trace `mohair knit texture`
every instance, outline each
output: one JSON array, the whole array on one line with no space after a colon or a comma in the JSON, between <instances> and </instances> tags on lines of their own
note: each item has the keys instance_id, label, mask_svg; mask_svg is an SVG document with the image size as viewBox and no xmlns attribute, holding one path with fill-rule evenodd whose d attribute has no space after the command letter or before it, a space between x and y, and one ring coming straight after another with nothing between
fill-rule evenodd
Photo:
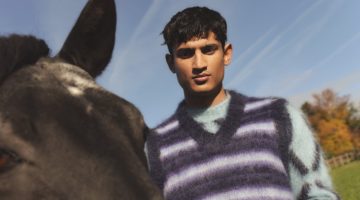
<instances>
[{"instance_id":1,"label":"mohair knit texture","mask_svg":"<svg viewBox=\"0 0 360 200\"><path fill-rule=\"evenodd\" d=\"M228 107L230 103L231 95L227 94L225 99L220 103L217 105L206 108L188 108L187 111L189 115L207 131L212 134L216 134L216 133L219 129L221 124L225 118L227 113Z\"/></svg>"},{"instance_id":2,"label":"mohair knit texture","mask_svg":"<svg viewBox=\"0 0 360 200\"><path fill-rule=\"evenodd\" d=\"M231 97L226 116L214 135L210 133L190 115L182 101L173 115L150 132L147 138L147 151L150 173L154 181L162 190L166 199L182 200L201 199L265 199L269 200L294 199L338 199L338 197L332 190L331 180L322 156L320 147L316 142L310 129L300 112L289 105L286 100L278 98L259 98L247 97L232 91L227 92Z\"/></svg>"}]
</instances>

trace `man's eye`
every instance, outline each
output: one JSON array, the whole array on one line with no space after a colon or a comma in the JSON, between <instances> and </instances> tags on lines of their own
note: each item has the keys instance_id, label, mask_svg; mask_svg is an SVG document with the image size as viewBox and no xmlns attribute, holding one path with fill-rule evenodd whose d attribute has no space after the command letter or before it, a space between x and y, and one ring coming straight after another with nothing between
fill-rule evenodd
<instances>
[{"instance_id":1,"label":"man's eye","mask_svg":"<svg viewBox=\"0 0 360 200\"><path fill-rule=\"evenodd\" d=\"M180 49L176 51L176 56L183 59L191 58L195 53L195 50L193 49Z\"/></svg>"},{"instance_id":2,"label":"man's eye","mask_svg":"<svg viewBox=\"0 0 360 200\"><path fill-rule=\"evenodd\" d=\"M3 173L11 169L21 162L21 159L13 152L2 149L0 149L0 173Z\"/></svg>"},{"instance_id":3,"label":"man's eye","mask_svg":"<svg viewBox=\"0 0 360 200\"><path fill-rule=\"evenodd\" d=\"M201 47L201 52L204 54L210 55L214 53L215 53L216 49L217 51L217 46L213 45L209 45L207 46L206 46L202 48Z\"/></svg>"}]
</instances>

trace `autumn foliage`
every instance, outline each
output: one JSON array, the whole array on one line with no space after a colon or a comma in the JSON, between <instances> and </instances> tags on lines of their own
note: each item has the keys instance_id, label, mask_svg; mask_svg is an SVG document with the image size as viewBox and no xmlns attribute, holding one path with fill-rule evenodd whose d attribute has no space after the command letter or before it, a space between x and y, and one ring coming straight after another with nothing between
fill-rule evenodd
<instances>
[{"instance_id":1,"label":"autumn foliage","mask_svg":"<svg viewBox=\"0 0 360 200\"><path fill-rule=\"evenodd\" d=\"M330 157L342 154L351 151L357 150L360 144L359 136L360 124L360 119L356 110L349 100L349 96L340 96L330 89L326 89L319 94L313 94L314 102L305 102L302 106L302 111L306 114L311 125L315 131L318 140L327 156Z\"/></svg>"}]
</instances>

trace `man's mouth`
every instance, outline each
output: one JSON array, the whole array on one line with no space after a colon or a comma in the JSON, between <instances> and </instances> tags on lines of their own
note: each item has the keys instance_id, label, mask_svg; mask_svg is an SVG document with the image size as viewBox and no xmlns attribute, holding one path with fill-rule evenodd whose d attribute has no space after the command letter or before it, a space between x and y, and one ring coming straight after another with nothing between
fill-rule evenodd
<instances>
[{"instance_id":1,"label":"man's mouth","mask_svg":"<svg viewBox=\"0 0 360 200\"><path fill-rule=\"evenodd\" d=\"M201 74L193 76L193 80L194 80L196 84L203 84L207 82L210 76L209 74Z\"/></svg>"}]
</instances>

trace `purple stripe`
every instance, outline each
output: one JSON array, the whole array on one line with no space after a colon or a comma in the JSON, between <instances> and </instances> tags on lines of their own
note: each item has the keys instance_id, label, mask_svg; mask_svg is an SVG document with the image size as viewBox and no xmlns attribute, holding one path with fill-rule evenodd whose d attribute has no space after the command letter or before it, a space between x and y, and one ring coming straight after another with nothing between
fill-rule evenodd
<instances>
[{"instance_id":1,"label":"purple stripe","mask_svg":"<svg viewBox=\"0 0 360 200\"><path fill-rule=\"evenodd\" d=\"M267 186L267 187L250 188L252 187L244 188L239 188L220 192L211 194L200 199L205 200L210 200L229 199L245 200L252 199L269 199L286 200L290 200L294 199L292 193L288 190L276 187Z\"/></svg>"},{"instance_id":2,"label":"purple stripe","mask_svg":"<svg viewBox=\"0 0 360 200\"><path fill-rule=\"evenodd\" d=\"M251 134L257 133L261 133L270 135L274 135L276 132L276 126L274 122L272 121L263 121L261 122L256 122L249 124L243 125L239 128L237 130L235 134L235 137L240 137L245 136Z\"/></svg>"},{"instance_id":3,"label":"purple stripe","mask_svg":"<svg viewBox=\"0 0 360 200\"><path fill-rule=\"evenodd\" d=\"M298 157L293 150L290 150L289 153L289 157L291 162L295 168L299 171L302 176L305 176L309 171L309 170L305 165Z\"/></svg>"},{"instance_id":4,"label":"purple stripe","mask_svg":"<svg viewBox=\"0 0 360 200\"><path fill-rule=\"evenodd\" d=\"M179 126L179 122L177 121L173 121L171 122L170 122L163 126L156 129L155 131L160 135L166 134L167 133L174 129L175 129Z\"/></svg>"},{"instance_id":5,"label":"purple stripe","mask_svg":"<svg viewBox=\"0 0 360 200\"><path fill-rule=\"evenodd\" d=\"M279 170L278 171L286 173L286 172L281 160L276 156L271 153L267 152L248 152L245 154L240 154L225 156L219 156L209 160L205 162L190 166L177 172L170 174L165 182L164 187L164 192L165 194L169 193L176 188L194 181L197 179L219 171L226 170L233 168L239 167L259 165L265 164L270 165L275 169Z\"/></svg>"},{"instance_id":6,"label":"purple stripe","mask_svg":"<svg viewBox=\"0 0 360 200\"><path fill-rule=\"evenodd\" d=\"M164 167L166 170L175 171L187 166L191 163L195 163L204 162L209 159L215 154L228 155L232 155L242 153L246 154L249 151L264 151L273 152L274 155L278 155L279 153L277 140L267 135L256 134L249 136L240 138L239 140L233 139L232 138L232 142L222 147L217 149L216 147L210 146L209 147L205 146L201 148L196 148L196 151L187 151L181 154L178 154L176 158L176 163L170 159L169 160L165 159L164 162ZM208 153L210 151L213 153Z\"/></svg>"},{"instance_id":7,"label":"purple stripe","mask_svg":"<svg viewBox=\"0 0 360 200\"><path fill-rule=\"evenodd\" d=\"M232 188L247 187L260 187L272 185L280 188L289 189L289 183L287 175L283 173L271 168L271 166L267 166L265 165L248 166L231 170L225 170L204 176L192 182L182 186L175 189L167 195L172 197L180 195L179 199L196 199L204 194L208 194L209 191L222 191L227 190ZM190 197L187 195L191 195Z\"/></svg>"},{"instance_id":8,"label":"purple stripe","mask_svg":"<svg viewBox=\"0 0 360 200\"><path fill-rule=\"evenodd\" d=\"M319 168L321 156L320 153L320 148L319 144L315 144L316 148L314 162L313 160L312 169L313 171L317 171Z\"/></svg>"},{"instance_id":9,"label":"purple stripe","mask_svg":"<svg viewBox=\"0 0 360 200\"><path fill-rule=\"evenodd\" d=\"M264 100L259 100L254 102L248 103L246 104L244 108L244 112L249 112L255 110L256 110L265 106L267 106L273 103L276 99L262 99Z\"/></svg>"},{"instance_id":10,"label":"purple stripe","mask_svg":"<svg viewBox=\"0 0 360 200\"><path fill-rule=\"evenodd\" d=\"M160 159L163 160L170 157L170 158L176 155L180 152L187 152L192 151L197 148L197 144L192 138L188 138L182 141L169 145L160 148Z\"/></svg>"}]
</instances>

